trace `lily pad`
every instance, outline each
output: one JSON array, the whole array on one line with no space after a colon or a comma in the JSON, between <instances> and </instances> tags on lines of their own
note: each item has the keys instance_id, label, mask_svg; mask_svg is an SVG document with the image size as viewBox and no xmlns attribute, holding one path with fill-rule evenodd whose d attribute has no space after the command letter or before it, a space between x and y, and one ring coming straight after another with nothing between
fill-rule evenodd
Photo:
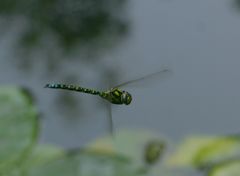
<instances>
[{"instance_id":1,"label":"lily pad","mask_svg":"<svg viewBox=\"0 0 240 176\"><path fill-rule=\"evenodd\" d=\"M155 133L145 130L141 129L137 129L133 130L124 129L118 131L112 136L101 138L95 141L88 146L87 145L88 149L98 151L104 151L108 153L114 153L125 156L129 157L136 165L137 166L142 166L149 163L146 160L146 149L151 149L151 155L154 154L155 153L159 155L155 157L151 156L151 158L156 158L156 161L153 162L155 163L160 158L164 152L164 150L166 146L165 141L166 141L163 137L159 137L159 135ZM159 144L160 150L156 150L156 145L151 145L154 147L150 147L148 146L152 146L148 144Z\"/></svg>"},{"instance_id":2,"label":"lily pad","mask_svg":"<svg viewBox=\"0 0 240 176\"><path fill-rule=\"evenodd\" d=\"M9 170L9 171L4 173L4 176L24 176L33 168L37 167L37 166L45 164L63 157L64 155L65 157L65 152L61 149L53 146L51 145L38 145L32 150L31 154L29 154L28 158L25 158L24 162L20 165L16 165Z\"/></svg>"},{"instance_id":3,"label":"lily pad","mask_svg":"<svg viewBox=\"0 0 240 176\"><path fill-rule=\"evenodd\" d=\"M107 176L118 176L127 175L132 176L136 175L136 172L128 159L124 157L105 154L93 152L80 151L76 151L68 155L49 162L36 165L30 168L27 172L28 176L67 176L65 175L72 176L102 176L100 175Z\"/></svg>"},{"instance_id":4,"label":"lily pad","mask_svg":"<svg viewBox=\"0 0 240 176\"><path fill-rule=\"evenodd\" d=\"M34 176L66 176L64 175L73 176L120 176L124 175L133 176L142 175L146 175L150 172L145 172L144 167L139 166L135 163L138 158L142 163L144 159L145 146L154 140L158 139L157 135L153 135L152 133L140 130L133 132L135 131L124 130L124 132L121 132L113 138L112 137L100 139L88 146L84 149L72 151L67 153L60 149L56 148L52 146L42 146L36 147L28 158L25 162L24 167L18 168L18 173L16 170L12 170L11 175L5 175L8 176L19 176L15 174L25 173L23 175ZM152 149L153 153L160 153L156 150L155 145ZM138 148L143 149L138 151ZM121 141L124 143L120 145ZM123 149L120 147L124 146ZM142 135L141 137L140 132Z\"/></svg>"},{"instance_id":5,"label":"lily pad","mask_svg":"<svg viewBox=\"0 0 240 176\"><path fill-rule=\"evenodd\" d=\"M210 167L216 164L227 161L237 159L235 158L240 158L240 142L239 138L235 137L218 137L220 138L214 140L204 147L199 151L195 158L195 165L201 167Z\"/></svg>"},{"instance_id":6,"label":"lily pad","mask_svg":"<svg viewBox=\"0 0 240 176\"><path fill-rule=\"evenodd\" d=\"M212 167L212 166L225 161L228 160L235 159L240 157L240 141L238 137L228 136L224 137L193 137L187 138L179 148L175 154L171 157L169 161L170 165L177 166L194 166L198 168L207 167Z\"/></svg>"},{"instance_id":7,"label":"lily pad","mask_svg":"<svg viewBox=\"0 0 240 176\"><path fill-rule=\"evenodd\" d=\"M221 164L213 168L211 172L210 171L209 176L238 176L240 173L240 160L238 160L236 161L229 162L222 164Z\"/></svg>"},{"instance_id":8,"label":"lily pad","mask_svg":"<svg viewBox=\"0 0 240 176\"><path fill-rule=\"evenodd\" d=\"M26 92L21 89L12 87L1 87L0 90L0 174L4 169L10 168L14 165L19 165L21 162L28 154L31 150L36 140L38 129L37 112L35 108L32 103L31 98Z\"/></svg>"},{"instance_id":9,"label":"lily pad","mask_svg":"<svg viewBox=\"0 0 240 176\"><path fill-rule=\"evenodd\" d=\"M38 165L52 161L62 157L66 155L66 152L62 149L52 145L48 145L44 144L46 145L39 145L34 148L31 154L28 158L25 163L24 162L25 167L29 167L33 166Z\"/></svg>"}]
</instances>

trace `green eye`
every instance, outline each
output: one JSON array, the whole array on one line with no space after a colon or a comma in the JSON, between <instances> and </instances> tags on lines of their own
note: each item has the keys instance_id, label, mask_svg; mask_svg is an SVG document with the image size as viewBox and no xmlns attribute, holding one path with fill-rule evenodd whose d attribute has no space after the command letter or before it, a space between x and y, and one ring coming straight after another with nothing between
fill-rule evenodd
<instances>
[{"instance_id":1,"label":"green eye","mask_svg":"<svg viewBox=\"0 0 240 176\"><path fill-rule=\"evenodd\" d=\"M131 95L128 93L126 95L126 99L125 104L128 105L131 103L132 99Z\"/></svg>"}]
</instances>

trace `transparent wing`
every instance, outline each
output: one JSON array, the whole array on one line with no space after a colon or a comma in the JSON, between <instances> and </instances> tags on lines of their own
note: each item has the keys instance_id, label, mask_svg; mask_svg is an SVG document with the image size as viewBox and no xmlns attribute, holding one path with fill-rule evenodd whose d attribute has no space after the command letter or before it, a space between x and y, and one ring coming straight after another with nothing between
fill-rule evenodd
<instances>
[{"instance_id":1,"label":"transparent wing","mask_svg":"<svg viewBox=\"0 0 240 176\"><path fill-rule=\"evenodd\" d=\"M127 81L116 86L114 87L122 87L128 85L139 83L146 80L150 81L156 78L163 78L171 74L171 72L168 68L164 68L159 71L151 74L149 74L148 75L138 78L128 81Z\"/></svg>"},{"instance_id":2,"label":"transparent wing","mask_svg":"<svg viewBox=\"0 0 240 176\"><path fill-rule=\"evenodd\" d=\"M114 133L113 125L112 110L111 104L107 102L107 107L108 105L107 109L108 107L107 111L108 109L108 120L109 126L108 124L110 133L112 136Z\"/></svg>"},{"instance_id":3,"label":"transparent wing","mask_svg":"<svg viewBox=\"0 0 240 176\"><path fill-rule=\"evenodd\" d=\"M111 103L107 102L106 103L108 115L107 113L108 118L107 116L108 120L107 118L108 123L109 131L112 136L114 135L114 131L113 120L112 111L112 107ZM110 90L109 86L110 87L108 82L108 87Z\"/></svg>"}]
</instances>

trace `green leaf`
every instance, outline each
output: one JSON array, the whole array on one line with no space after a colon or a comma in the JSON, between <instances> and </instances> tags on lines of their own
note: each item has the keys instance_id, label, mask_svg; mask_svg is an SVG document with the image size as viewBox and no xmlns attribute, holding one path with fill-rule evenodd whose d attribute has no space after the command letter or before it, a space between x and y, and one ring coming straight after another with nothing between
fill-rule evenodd
<instances>
[{"instance_id":1,"label":"green leaf","mask_svg":"<svg viewBox=\"0 0 240 176\"><path fill-rule=\"evenodd\" d=\"M1 87L0 90L0 173L7 168L10 169L13 165L17 165L21 164L21 162L28 154L31 150L36 140L38 129L37 112L35 108L32 104L32 101L30 97L26 92L21 89L16 88L12 87Z\"/></svg>"},{"instance_id":2,"label":"green leaf","mask_svg":"<svg viewBox=\"0 0 240 176\"><path fill-rule=\"evenodd\" d=\"M136 171L131 166L131 164L128 159L120 156L116 156L111 154L105 154L93 152L76 151L66 156L56 159L49 162L39 164L32 167L26 172L28 176L43 176L41 175L48 176L89 176L120 176L125 175L132 176L136 175Z\"/></svg>"},{"instance_id":3,"label":"green leaf","mask_svg":"<svg viewBox=\"0 0 240 176\"><path fill-rule=\"evenodd\" d=\"M240 160L236 160L238 161L234 161L221 164L213 168L209 174L209 176L236 176L240 175Z\"/></svg>"},{"instance_id":4,"label":"green leaf","mask_svg":"<svg viewBox=\"0 0 240 176\"><path fill-rule=\"evenodd\" d=\"M169 161L170 165L181 166L194 166L199 168L206 167L211 167L216 164L223 162L227 160L236 159L234 158L240 157L240 141L238 137L227 136L225 137L193 137L187 138L179 148L175 154L171 157Z\"/></svg>"},{"instance_id":5,"label":"green leaf","mask_svg":"<svg viewBox=\"0 0 240 176\"><path fill-rule=\"evenodd\" d=\"M21 165L17 165L14 167L12 167L10 171L7 172L6 171L4 176L23 176L27 175L27 174L31 168L37 167L37 166L48 163L48 162L53 161L62 157L65 156L65 152L61 149L50 145L39 145L34 148L32 152Z\"/></svg>"},{"instance_id":6,"label":"green leaf","mask_svg":"<svg viewBox=\"0 0 240 176\"><path fill-rule=\"evenodd\" d=\"M184 140L177 148L175 152L170 156L168 160L168 164L171 166L188 166L193 164L194 162L194 158L197 154L201 148L205 146L215 138L210 137L206 137L196 136L194 137L189 137Z\"/></svg>"},{"instance_id":7,"label":"green leaf","mask_svg":"<svg viewBox=\"0 0 240 176\"><path fill-rule=\"evenodd\" d=\"M195 159L195 165L199 166L200 167L207 167L223 162L227 160L231 160L236 158L240 158L240 142L239 138L235 137L221 137L217 139L216 139L208 144L208 145L202 148L196 156Z\"/></svg>"},{"instance_id":8,"label":"green leaf","mask_svg":"<svg viewBox=\"0 0 240 176\"><path fill-rule=\"evenodd\" d=\"M152 143L160 144L161 150L158 154L160 155L159 158L162 155L165 148L165 139L154 133L149 131L140 129L141 130L130 130L125 129L118 131L112 136L107 137L98 139L88 146L89 149L91 149L99 151L103 151L111 153L117 153L117 154L129 157L137 166L141 166L146 164L147 161L145 159L146 154L146 150L147 148L151 149L153 148L149 148L149 144Z\"/></svg>"},{"instance_id":9,"label":"green leaf","mask_svg":"<svg viewBox=\"0 0 240 176\"><path fill-rule=\"evenodd\" d=\"M41 163L46 163L51 161L62 157L65 156L65 152L64 150L57 147L50 145L46 145L47 144L43 145L39 145L34 148L31 155L28 158L24 164L24 167L28 168L33 166L43 164Z\"/></svg>"}]
</instances>

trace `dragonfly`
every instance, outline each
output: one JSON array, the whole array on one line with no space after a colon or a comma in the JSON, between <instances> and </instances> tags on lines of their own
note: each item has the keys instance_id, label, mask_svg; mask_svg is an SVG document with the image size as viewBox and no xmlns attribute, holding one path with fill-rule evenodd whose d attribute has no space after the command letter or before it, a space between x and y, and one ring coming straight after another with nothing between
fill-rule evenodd
<instances>
[{"instance_id":1,"label":"dragonfly","mask_svg":"<svg viewBox=\"0 0 240 176\"><path fill-rule=\"evenodd\" d=\"M79 92L93 95L98 96L107 101L111 104L120 105L130 105L133 99L132 95L127 91L122 89L121 88L121 87L126 86L130 84L139 82L144 80L149 79L158 75L162 75L165 73L169 73L170 70L168 68L164 68L159 71L145 76L122 83L107 90L103 91L83 87L78 85L66 84L53 83L45 85L45 88L56 89L62 89L66 90ZM110 109L110 115L109 113L110 119L110 131L112 135L113 133L113 123L111 111Z\"/></svg>"}]
</instances>

